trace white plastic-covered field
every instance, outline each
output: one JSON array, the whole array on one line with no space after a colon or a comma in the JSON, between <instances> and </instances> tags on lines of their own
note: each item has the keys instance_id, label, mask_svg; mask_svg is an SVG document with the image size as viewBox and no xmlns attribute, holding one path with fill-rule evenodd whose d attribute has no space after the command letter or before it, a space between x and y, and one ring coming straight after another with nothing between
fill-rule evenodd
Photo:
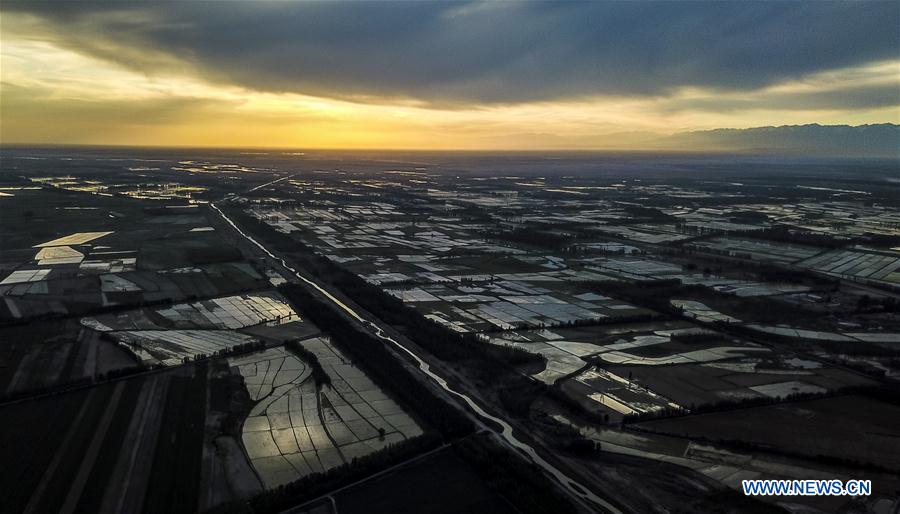
<instances>
[{"instance_id":1,"label":"white plastic-covered field","mask_svg":"<svg viewBox=\"0 0 900 514\"><path fill-rule=\"evenodd\" d=\"M654 359L643 359L621 351L623 350L668 343L673 333L689 333L698 331L692 328L676 330L659 330L641 334L631 334L627 337L618 339L613 343L599 344L593 342L564 340L562 336L549 329L530 331L507 331L497 336L485 334L479 336L480 340L493 344L516 348L543 356L546 360L545 369L531 376L536 379L551 385L557 381L586 367L589 361L586 357L599 356L609 362L620 363L661 364L691 362L704 362L699 359L716 360L723 358L736 357L741 355L721 356L703 351L693 352L685 358L674 356L659 359L666 362L654 362Z\"/></svg>"},{"instance_id":2,"label":"white plastic-covered field","mask_svg":"<svg viewBox=\"0 0 900 514\"><path fill-rule=\"evenodd\" d=\"M859 341L870 342L893 342L900 341L900 334L870 332L842 333L812 330L780 324L781 325L769 325L753 323L747 323L745 327L759 332L794 338L811 340L850 343ZM719 321L731 323L740 323L741 320L717 311L700 302L690 300L672 299L671 304L682 309L685 315L698 321L709 323Z\"/></svg>"},{"instance_id":3,"label":"white plastic-covered field","mask_svg":"<svg viewBox=\"0 0 900 514\"><path fill-rule=\"evenodd\" d=\"M887 282L900 283L900 254L893 252L883 252L848 250L842 249L824 253L797 263L800 266L839 276L854 276L867 279Z\"/></svg>"},{"instance_id":4,"label":"white plastic-covered field","mask_svg":"<svg viewBox=\"0 0 900 514\"><path fill-rule=\"evenodd\" d=\"M82 318L80 322L84 326L96 331L108 333L134 353L144 362L154 364L175 365L181 363L186 356L192 358L202 354L209 355L241 345L257 341L254 337L240 333L235 330L258 325L278 325L302 320L278 293L263 292L223 297L189 303L178 304L165 308L151 308L137 309ZM124 279L107 280L113 275L101 275L101 283L127 290L131 282Z\"/></svg>"},{"instance_id":5,"label":"white plastic-covered field","mask_svg":"<svg viewBox=\"0 0 900 514\"><path fill-rule=\"evenodd\" d=\"M900 342L900 333L881 333L859 332L847 333L845 335L852 337L861 341L876 343L896 343Z\"/></svg>"},{"instance_id":6,"label":"white plastic-covered field","mask_svg":"<svg viewBox=\"0 0 900 514\"><path fill-rule=\"evenodd\" d=\"M388 293L415 307L427 317L457 332L481 332L490 328L509 330L563 325L628 314L622 311L639 310L635 307L596 293L574 294L563 285L554 289L546 286L537 274L526 274L518 273L477 277L467 276L462 278L484 281L479 283L438 283L410 288L385 289ZM557 262L558 258L547 256L535 259L539 261Z\"/></svg>"},{"instance_id":7,"label":"white plastic-covered field","mask_svg":"<svg viewBox=\"0 0 900 514\"><path fill-rule=\"evenodd\" d=\"M598 367L592 367L575 376L574 380L583 384L593 390L588 396L592 400L608 408L625 415L653 412L665 409L681 409L679 405L656 393L624 377Z\"/></svg>"},{"instance_id":8,"label":"white plastic-covered field","mask_svg":"<svg viewBox=\"0 0 900 514\"><path fill-rule=\"evenodd\" d=\"M853 338L837 333L808 330L782 325L775 326L756 324L748 324L747 327L757 331L767 333L797 338L823 341L846 342L853 342Z\"/></svg>"},{"instance_id":9,"label":"white plastic-covered field","mask_svg":"<svg viewBox=\"0 0 900 514\"><path fill-rule=\"evenodd\" d=\"M12 272L1 281L0 284L14 284L30 282L36 282L44 280L51 271L50 269L28 269L26 270L17 270Z\"/></svg>"},{"instance_id":10,"label":"white plastic-covered field","mask_svg":"<svg viewBox=\"0 0 900 514\"><path fill-rule=\"evenodd\" d=\"M283 323L300 320L290 306L278 294L259 293L217 298L186 304L179 304L167 309L158 310L157 313L165 317L177 325L188 323L208 323L219 329L235 329L267 322L279 322Z\"/></svg>"},{"instance_id":11,"label":"white plastic-covered field","mask_svg":"<svg viewBox=\"0 0 900 514\"><path fill-rule=\"evenodd\" d=\"M302 342L303 346L315 355L332 382L317 388L307 364L284 348L276 348L228 360L242 375L251 398L256 402L243 426L243 443L254 468L268 489L300 478L311 473L324 471L422 433L416 422L325 339L313 338Z\"/></svg>"},{"instance_id":12,"label":"white plastic-covered field","mask_svg":"<svg viewBox=\"0 0 900 514\"><path fill-rule=\"evenodd\" d=\"M715 347L670 355L661 357L643 357L620 351L614 351L600 354L600 358L607 362L615 364L644 365L657 365L702 363L735 358L746 357L747 353L758 352L768 352L770 349L759 347Z\"/></svg>"},{"instance_id":13,"label":"white plastic-covered field","mask_svg":"<svg viewBox=\"0 0 900 514\"><path fill-rule=\"evenodd\" d=\"M750 389L769 397L778 398L783 398L795 394L817 394L824 393L827 389L815 385L800 381L787 381L750 387Z\"/></svg>"},{"instance_id":14,"label":"white plastic-covered field","mask_svg":"<svg viewBox=\"0 0 900 514\"><path fill-rule=\"evenodd\" d=\"M810 330L784 325L770 326L772 325L748 324L747 327L760 332L802 339L821 341L841 342L852 343L859 341L875 343L891 343L900 342L900 334L894 333L865 332L847 333L841 333Z\"/></svg>"},{"instance_id":15,"label":"white plastic-covered field","mask_svg":"<svg viewBox=\"0 0 900 514\"><path fill-rule=\"evenodd\" d=\"M676 299L672 299L671 304L676 307L681 308L685 314L687 316L702 322L712 322L719 321L731 323L740 322L740 320L717 311L698 301Z\"/></svg>"},{"instance_id":16,"label":"white plastic-covered field","mask_svg":"<svg viewBox=\"0 0 900 514\"><path fill-rule=\"evenodd\" d=\"M81 319L81 324L100 331L180 329L178 330L233 330L261 324L277 325L302 320L280 294L272 292L262 292L216 298L189 303L180 303L167 308L151 309L136 309L115 314L106 314ZM124 281L116 285L125 286ZM160 317L166 320L161 322Z\"/></svg>"},{"instance_id":17,"label":"white plastic-covered field","mask_svg":"<svg viewBox=\"0 0 900 514\"><path fill-rule=\"evenodd\" d=\"M559 341L554 338L550 330L539 331L541 340L536 340L518 332L505 332L500 337L481 335L481 339L491 344L513 347L543 356L546 360L546 368L532 377L548 384L552 384L562 377L569 375L585 367L586 363L580 356L602 351L601 347L594 346L593 352L585 347L593 345L571 343L579 346L572 347L565 345L566 341Z\"/></svg>"},{"instance_id":18,"label":"white plastic-covered field","mask_svg":"<svg viewBox=\"0 0 900 514\"><path fill-rule=\"evenodd\" d=\"M119 342L125 345L143 361L150 363L161 363L168 366L182 363L185 357L194 357L201 354L207 355L239 345L254 342L257 338L237 332L221 330L141 330L139 331L124 331L115 333Z\"/></svg>"}]
</instances>

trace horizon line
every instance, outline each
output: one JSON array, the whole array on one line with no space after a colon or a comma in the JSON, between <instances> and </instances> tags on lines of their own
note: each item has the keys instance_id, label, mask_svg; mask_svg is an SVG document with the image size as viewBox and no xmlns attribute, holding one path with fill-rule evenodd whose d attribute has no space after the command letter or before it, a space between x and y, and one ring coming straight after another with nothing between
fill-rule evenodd
<instances>
[{"instance_id":1,"label":"horizon line","mask_svg":"<svg viewBox=\"0 0 900 514\"><path fill-rule=\"evenodd\" d=\"M854 159L895 160L900 159L900 154L894 155L877 154L867 155L825 154L786 149L697 149L687 150L675 148L535 148L531 149L511 148L430 148L336 147L229 146L203 145L152 145L85 143L26 143L20 142L8 143L0 142L0 149L29 148L39 149L66 148L97 149L171 150L219 150L228 151L297 153L316 152L372 152L395 153L499 154L536 154L540 153L573 154L643 154L693 156L792 157L834 159Z\"/></svg>"}]
</instances>

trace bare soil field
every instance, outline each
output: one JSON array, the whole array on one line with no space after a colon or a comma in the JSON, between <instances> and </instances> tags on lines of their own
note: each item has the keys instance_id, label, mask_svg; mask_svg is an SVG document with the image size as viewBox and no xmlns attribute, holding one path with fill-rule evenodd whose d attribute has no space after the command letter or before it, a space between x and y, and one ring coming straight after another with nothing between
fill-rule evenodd
<instances>
[{"instance_id":1,"label":"bare soil field","mask_svg":"<svg viewBox=\"0 0 900 514\"><path fill-rule=\"evenodd\" d=\"M134 366L136 362L129 353L113 343L99 339L88 331L82 331L76 320L72 319L48 320L38 324L9 326L0 328L0 395L13 396L28 392L36 392L82 379L92 379L114 370Z\"/></svg>"},{"instance_id":2,"label":"bare soil field","mask_svg":"<svg viewBox=\"0 0 900 514\"><path fill-rule=\"evenodd\" d=\"M206 406L206 368L200 364L99 385L95 387L0 407L0 460L7 463L0 472L0 512L188 512L196 510Z\"/></svg>"},{"instance_id":3,"label":"bare soil field","mask_svg":"<svg viewBox=\"0 0 900 514\"><path fill-rule=\"evenodd\" d=\"M844 396L673 418L639 423L640 427L670 434L721 440L742 441L758 444L763 447L815 456L821 455L896 469L900 460L900 406L857 395Z\"/></svg>"},{"instance_id":4,"label":"bare soil field","mask_svg":"<svg viewBox=\"0 0 900 514\"><path fill-rule=\"evenodd\" d=\"M775 369L768 373L763 368L750 372L743 372L725 367L696 364L683 364L662 366L611 365L605 367L620 376L631 377L640 384L671 399L680 405L687 407L728 400L758 397L763 395L750 388L796 381L827 390L850 386L871 385L872 381L850 372L837 368L826 367L812 370L783 370Z\"/></svg>"},{"instance_id":5,"label":"bare soil field","mask_svg":"<svg viewBox=\"0 0 900 514\"><path fill-rule=\"evenodd\" d=\"M411 465L344 491L335 496L338 512L353 514L394 514L400 512L427 512L437 514L447 514L463 512L474 514L509 514L516 512L506 501L489 489L474 471L451 450L447 449L432 455ZM398 505L397 498L403 498L402 505Z\"/></svg>"}]
</instances>

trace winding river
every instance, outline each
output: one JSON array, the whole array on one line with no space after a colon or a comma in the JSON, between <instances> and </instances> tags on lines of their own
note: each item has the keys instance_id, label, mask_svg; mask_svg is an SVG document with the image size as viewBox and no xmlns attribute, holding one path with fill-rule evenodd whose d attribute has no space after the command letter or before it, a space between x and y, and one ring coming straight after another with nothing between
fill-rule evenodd
<instances>
[{"instance_id":1,"label":"winding river","mask_svg":"<svg viewBox=\"0 0 900 514\"><path fill-rule=\"evenodd\" d=\"M510 446L519 450L554 478L574 496L586 503L601 507L607 511L617 514L622 514L618 508L596 495L586 487L574 481L538 454L533 447L521 441L514 435L512 427L502 419L487 412L470 397L450 387L445 379L431 370L429 365L401 343L385 333L383 329L374 323L364 318L353 309L315 282L303 276L282 258L277 256L241 229L214 203L210 203L211 207L232 227L243 237L294 274L297 278L315 289L350 316L369 328L373 335L390 343L411 357L417 364L420 370L447 392L461 399L473 411L479 416L499 425L502 429L499 435Z\"/></svg>"}]
</instances>

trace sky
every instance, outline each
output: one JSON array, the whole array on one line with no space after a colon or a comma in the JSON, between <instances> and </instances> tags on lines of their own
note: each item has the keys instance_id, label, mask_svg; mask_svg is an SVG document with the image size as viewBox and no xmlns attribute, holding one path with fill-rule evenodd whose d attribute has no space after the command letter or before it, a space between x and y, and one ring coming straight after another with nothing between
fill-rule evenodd
<instances>
[{"instance_id":1,"label":"sky","mask_svg":"<svg viewBox=\"0 0 900 514\"><path fill-rule=\"evenodd\" d=\"M448 2L426 1L384 2L225 0L79 2L3 1L0 5L0 143L250 147L426 149L634 149L644 145L650 135L724 127L739 128L774 125L900 123L900 2L757 1L739 2Z\"/></svg>"}]
</instances>

